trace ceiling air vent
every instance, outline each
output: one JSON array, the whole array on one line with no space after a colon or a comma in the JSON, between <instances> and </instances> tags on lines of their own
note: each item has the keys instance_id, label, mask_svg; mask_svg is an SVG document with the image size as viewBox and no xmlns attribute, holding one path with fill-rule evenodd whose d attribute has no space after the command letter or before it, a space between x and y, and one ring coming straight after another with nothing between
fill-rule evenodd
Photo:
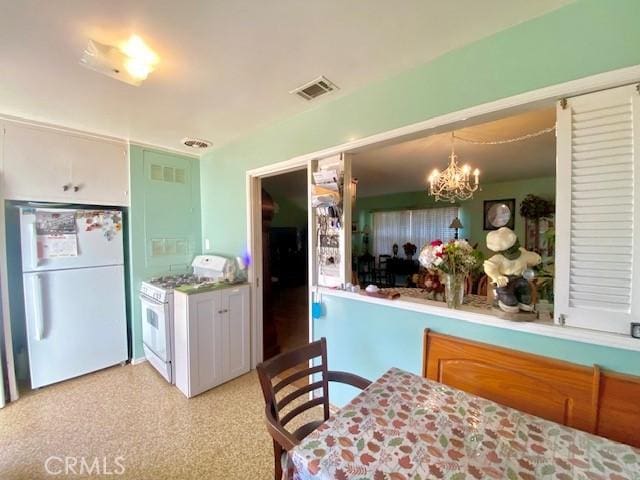
<instances>
[{"instance_id":1,"label":"ceiling air vent","mask_svg":"<svg viewBox=\"0 0 640 480\"><path fill-rule=\"evenodd\" d=\"M320 96L338 89L338 87L324 76L320 76L314 80L292 90L289 93L298 95L307 100L311 100Z\"/></svg>"},{"instance_id":2,"label":"ceiling air vent","mask_svg":"<svg viewBox=\"0 0 640 480\"><path fill-rule=\"evenodd\" d=\"M195 138L187 137L182 140L182 144L188 147L195 149L203 149L208 148L212 146L212 142L206 140Z\"/></svg>"}]
</instances>

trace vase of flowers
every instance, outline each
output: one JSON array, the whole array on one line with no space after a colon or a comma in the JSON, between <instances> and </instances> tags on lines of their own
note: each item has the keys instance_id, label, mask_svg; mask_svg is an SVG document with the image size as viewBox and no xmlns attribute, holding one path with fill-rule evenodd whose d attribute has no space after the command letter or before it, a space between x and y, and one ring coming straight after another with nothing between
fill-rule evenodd
<instances>
[{"instance_id":1,"label":"vase of flowers","mask_svg":"<svg viewBox=\"0 0 640 480\"><path fill-rule=\"evenodd\" d=\"M408 260L411 260L413 256L417 251L417 247L416 245L409 242L408 242L403 245L403 249Z\"/></svg>"},{"instance_id":2,"label":"vase of flowers","mask_svg":"<svg viewBox=\"0 0 640 480\"><path fill-rule=\"evenodd\" d=\"M445 295L448 308L457 308L462 304L464 293L464 285L466 276L479 267L483 256L477 251L465 240L455 240L445 244L439 239L424 246L419 255L420 264L427 269L436 269L444 275Z\"/></svg>"}]
</instances>

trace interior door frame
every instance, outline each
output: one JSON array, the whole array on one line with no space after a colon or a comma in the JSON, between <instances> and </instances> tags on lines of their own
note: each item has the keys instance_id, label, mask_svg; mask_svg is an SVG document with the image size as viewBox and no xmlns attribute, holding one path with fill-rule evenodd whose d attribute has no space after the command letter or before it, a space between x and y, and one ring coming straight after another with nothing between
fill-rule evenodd
<instances>
[{"instance_id":1,"label":"interior door frame","mask_svg":"<svg viewBox=\"0 0 640 480\"><path fill-rule=\"evenodd\" d=\"M247 243L253 260L249 272L249 279L254 293L252 297L252 368L262 360L262 298L255 282L261 276L261 223L261 215L260 178L307 167L310 173L313 161L329 156L350 152L365 147L392 141L415 138L428 132L437 133L437 129L454 128L473 118L485 117L488 122L492 115L499 116L514 114L527 109L533 109L565 98L633 83L640 81L640 64L589 76L545 87L437 116L416 123L357 139L353 139L341 144L305 154L267 166L247 171ZM312 255L313 249L313 239L309 238L309 288L310 296L314 287L313 280L314 264ZM309 340L313 341L313 321L309 311ZM309 234L313 231L310 221ZM351 235L349 225L347 235Z\"/></svg>"},{"instance_id":2,"label":"interior door frame","mask_svg":"<svg viewBox=\"0 0 640 480\"><path fill-rule=\"evenodd\" d=\"M294 160L279 163L265 167L248 171L246 175L247 209L247 244L251 260L248 270L248 279L251 289L251 302L250 306L251 318L251 370L263 360L263 305L262 282L263 272L262 263L263 259L262 244L262 179L269 177L306 169L308 173L307 182L309 184L310 166L311 162L307 160ZM310 202L307 206L308 228L308 245L311 240L311 228ZM312 341L311 322L309 322L309 341ZM311 286L312 273L309 269L308 285ZM309 256L312 250L308 249ZM310 256L308 265L311 265Z\"/></svg>"}]
</instances>

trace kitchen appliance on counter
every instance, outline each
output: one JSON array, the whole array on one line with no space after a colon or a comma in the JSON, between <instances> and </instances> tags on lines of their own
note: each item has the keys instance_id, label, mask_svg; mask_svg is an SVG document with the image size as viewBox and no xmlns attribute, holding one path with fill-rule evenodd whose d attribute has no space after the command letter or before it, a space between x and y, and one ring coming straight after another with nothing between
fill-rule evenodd
<instances>
[{"instance_id":1,"label":"kitchen appliance on counter","mask_svg":"<svg viewBox=\"0 0 640 480\"><path fill-rule=\"evenodd\" d=\"M24 206L19 208L21 252L28 354L32 388L38 388L124 362L128 359L128 350L125 299L122 212L118 210L79 208L37 208Z\"/></svg>"},{"instance_id":2,"label":"kitchen appliance on counter","mask_svg":"<svg viewBox=\"0 0 640 480\"><path fill-rule=\"evenodd\" d=\"M174 367L175 363L174 323L174 289L188 287L192 289L211 288L223 282L230 282L234 280L239 269L236 261L225 257L213 255L199 255L192 261L193 273L166 275L142 282L139 295L142 311L143 348L147 359L169 383L175 383Z\"/></svg>"}]
</instances>

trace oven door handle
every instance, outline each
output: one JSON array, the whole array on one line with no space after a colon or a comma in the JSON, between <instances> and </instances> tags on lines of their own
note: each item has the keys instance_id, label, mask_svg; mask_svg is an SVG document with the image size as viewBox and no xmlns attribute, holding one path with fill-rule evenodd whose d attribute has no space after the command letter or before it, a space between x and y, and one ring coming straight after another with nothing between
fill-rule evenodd
<instances>
[{"instance_id":1,"label":"oven door handle","mask_svg":"<svg viewBox=\"0 0 640 480\"><path fill-rule=\"evenodd\" d=\"M162 306L166 305L166 302L162 302L145 294L140 292L139 294L139 298L141 302L145 302L148 304L155 306Z\"/></svg>"}]
</instances>

